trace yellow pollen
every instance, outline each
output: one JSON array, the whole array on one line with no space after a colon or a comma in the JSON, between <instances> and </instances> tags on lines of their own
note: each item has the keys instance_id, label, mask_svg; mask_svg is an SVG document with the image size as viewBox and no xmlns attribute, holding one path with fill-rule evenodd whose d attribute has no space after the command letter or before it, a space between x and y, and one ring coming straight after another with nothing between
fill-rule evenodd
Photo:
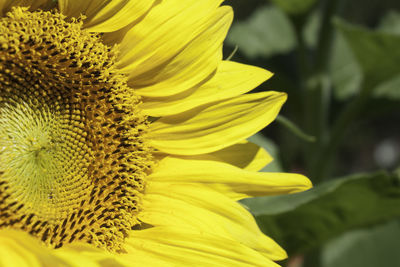
<instances>
[{"instance_id":1,"label":"yellow pollen","mask_svg":"<svg viewBox=\"0 0 400 267\"><path fill-rule=\"evenodd\" d=\"M68 20L56 11L50 12L40 11L30 12L25 8L15 8L0 20L0 228L6 227L24 230L37 237L50 246L57 248L68 242L82 241L113 251L123 251L123 240L129 235L129 231L140 224L137 218L146 176L152 168L152 151L144 139L149 124L146 116L142 115L138 106L140 99L126 83L126 79L114 66L117 49L104 45L98 35L83 30L80 19Z\"/></svg>"}]
</instances>

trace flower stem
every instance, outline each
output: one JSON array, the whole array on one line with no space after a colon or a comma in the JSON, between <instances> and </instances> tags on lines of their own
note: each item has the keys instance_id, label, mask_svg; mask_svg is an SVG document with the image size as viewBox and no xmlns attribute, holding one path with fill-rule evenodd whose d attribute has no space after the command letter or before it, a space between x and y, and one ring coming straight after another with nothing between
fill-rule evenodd
<instances>
[{"instance_id":1,"label":"flower stem","mask_svg":"<svg viewBox=\"0 0 400 267\"><path fill-rule=\"evenodd\" d=\"M311 73L307 80L306 89L303 94L304 118L305 129L308 134L316 137L316 142L304 146L304 158L307 165L308 175L315 185L321 182L324 177L320 175L320 170L318 164L320 164L320 157L324 152L325 144L328 138L328 133L329 103L331 86L328 77L329 60L331 59L332 43L334 29L331 22L333 16L337 13L340 0L327 0L322 2L322 17L321 26L319 30L317 45L315 53L315 59ZM321 266L321 249L317 249L305 255L304 267L317 267Z\"/></svg>"},{"instance_id":2,"label":"flower stem","mask_svg":"<svg viewBox=\"0 0 400 267\"><path fill-rule=\"evenodd\" d=\"M371 92L370 88L365 88L355 99L346 106L340 114L335 122L331 132L331 137L324 147L322 148L322 152L319 156L319 159L316 165L315 173L314 174L318 177L326 177L334 160L337 151L346 134L349 127L357 118L360 113L365 106L368 101Z\"/></svg>"},{"instance_id":3,"label":"flower stem","mask_svg":"<svg viewBox=\"0 0 400 267\"><path fill-rule=\"evenodd\" d=\"M305 121L305 128L308 133L316 137L317 141L304 149L306 162L310 177L315 185L325 178L321 177L317 171L320 157L322 153L328 138L328 123L331 87L328 77L329 60L331 59L332 42L334 31L332 23L332 17L337 13L340 0L331 0L323 2L322 17L321 25L319 32L314 64L312 74L309 78L307 84L307 89L305 92L304 111Z\"/></svg>"}]
</instances>

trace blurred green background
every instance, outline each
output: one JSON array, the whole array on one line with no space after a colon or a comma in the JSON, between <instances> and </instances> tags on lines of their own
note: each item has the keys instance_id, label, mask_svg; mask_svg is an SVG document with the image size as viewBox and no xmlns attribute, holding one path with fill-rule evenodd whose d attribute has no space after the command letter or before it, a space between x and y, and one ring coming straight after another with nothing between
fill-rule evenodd
<instances>
[{"instance_id":1,"label":"blurred green background","mask_svg":"<svg viewBox=\"0 0 400 267\"><path fill-rule=\"evenodd\" d=\"M255 90L286 91L289 97L277 121L250 140L265 147L276 160L263 170L305 173L313 182L315 186L312 190L295 195L257 198L243 201L251 210L263 231L275 239L288 251L289 259L280 264L291 267L389 267L400 266L400 105L400 1L396 0L245 0L231 0L224 3L232 6L235 12L235 20L228 36L224 50L225 58L232 56L232 60L262 67L275 73L274 77Z\"/></svg>"}]
</instances>

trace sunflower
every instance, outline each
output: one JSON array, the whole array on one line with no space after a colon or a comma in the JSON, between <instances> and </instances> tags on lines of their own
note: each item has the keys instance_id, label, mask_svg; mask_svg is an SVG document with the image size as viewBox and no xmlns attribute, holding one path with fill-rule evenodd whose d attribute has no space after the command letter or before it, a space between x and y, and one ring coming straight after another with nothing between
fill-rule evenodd
<instances>
[{"instance_id":1,"label":"sunflower","mask_svg":"<svg viewBox=\"0 0 400 267\"><path fill-rule=\"evenodd\" d=\"M222 44L233 17L232 9L214 0L149 0L145 1L107 0L12 1L0 0L0 254L0 266L198 266L276 266L275 261L286 258L285 251L260 231L252 216L236 201L248 197L298 192L310 187L309 179L297 174L256 172L272 160L266 151L245 140L267 125L275 118L286 98L286 94L277 92L246 93L270 77L272 73L259 68L222 60Z\"/></svg>"}]
</instances>

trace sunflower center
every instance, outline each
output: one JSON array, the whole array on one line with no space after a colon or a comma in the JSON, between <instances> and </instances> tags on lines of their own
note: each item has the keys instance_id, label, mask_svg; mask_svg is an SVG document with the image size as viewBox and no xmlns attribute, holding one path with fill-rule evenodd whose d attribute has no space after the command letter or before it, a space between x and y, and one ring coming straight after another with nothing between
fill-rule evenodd
<instances>
[{"instance_id":1,"label":"sunflower center","mask_svg":"<svg viewBox=\"0 0 400 267\"><path fill-rule=\"evenodd\" d=\"M83 156L90 154L90 148L85 144L84 129L73 125L69 115L71 109L66 108L66 103L52 99L48 97L45 88L41 88L34 91L28 85L27 89L14 84L9 87L1 87L9 90L0 90L0 164L2 171L2 180L7 182L13 190L10 191L11 197L23 203L26 209L33 211L40 217L53 221L57 221L60 214L66 214L69 210L79 207L79 203L84 197L83 193L90 187L88 176L89 161ZM20 77L24 73L15 72L13 76ZM76 141L81 141L82 146L78 147ZM35 91L40 92L39 96L35 96Z\"/></svg>"},{"instance_id":2,"label":"sunflower center","mask_svg":"<svg viewBox=\"0 0 400 267\"><path fill-rule=\"evenodd\" d=\"M7 227L25 230L51 246L58 247L75 240L84 241L114 251L122 249L123 240L132 228L138 225L137 213L140 208L140 198L145 185L145 178L152 166L151 150L145 143L145 133L148 127L147 119L138 108L139 98L126 84L126 79L114 66L116 50L103 44L98 36L83 30L80 20L73 19L69 21L59 13L42 11L30 12L23 8L15 8L0 20L0 228Z\"/></svg>"}]
</instances>

